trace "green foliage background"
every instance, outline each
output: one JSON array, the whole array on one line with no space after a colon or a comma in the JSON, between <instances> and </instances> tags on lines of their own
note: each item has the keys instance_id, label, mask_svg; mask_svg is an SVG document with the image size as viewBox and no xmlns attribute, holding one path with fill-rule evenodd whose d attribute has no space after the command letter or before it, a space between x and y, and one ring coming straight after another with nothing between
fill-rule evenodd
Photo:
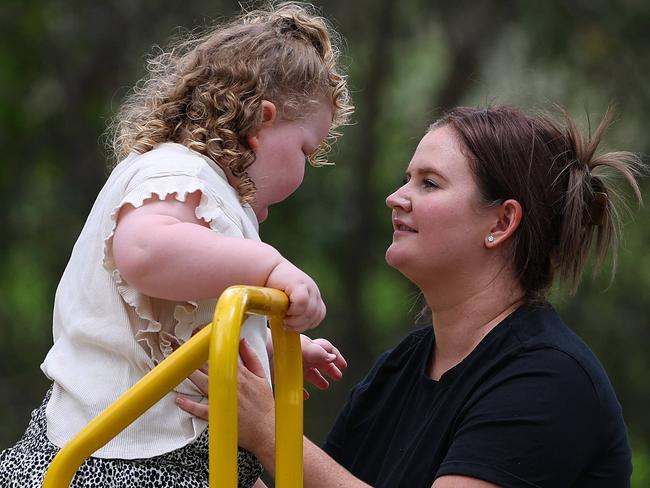
<instances>
[{"instance_id":1,"label":"green foliage background","mask_svg":"<svg viewBox=\"0 0 650 488\"><path fill-rule=\"evenodd\" d=\"M383 199L401 181L403 170L426 126L445 109L458 104L510 103L534 110L564 105L587 129L612 101L618 108L616 121L606 138L605 147L648 153L650 120L650 29L650 3L644 0L458 1L402 0L324 0L318 3L346 39L346 61L358 114L331 156L336 167L309 170L303 187L290 200L273 208L261 235L318 280L328 305L328 319L316 333L333 339L351 363L344 380L326 393L315 392L306 406L306 431L317 441L322 440L350 388L367 371L374 357L412 329L419 305L416 290L382 260L391 237L389 215ZM222 0L183 2L146 0L90 2L78 0L4 0L0 12L0 290L0 450L20 437L31 409L38 405L48 385L38 367L51 343L50 323L54 290L92 202L107 175L108 156L100 137L127 90L143 75L145 56L154 44L165 45L169 36L238 12L237 2ZM650 390L647 385L650 361L646 348L650 342L650 226L648 209L634 212L628 220L616 280L609 286L609 276L589 277L573 299L558 289L554 301L568 323L587 341L604 363L621 401L634 445L634 487L650 486Z\"/></svg>"}]
</instances>

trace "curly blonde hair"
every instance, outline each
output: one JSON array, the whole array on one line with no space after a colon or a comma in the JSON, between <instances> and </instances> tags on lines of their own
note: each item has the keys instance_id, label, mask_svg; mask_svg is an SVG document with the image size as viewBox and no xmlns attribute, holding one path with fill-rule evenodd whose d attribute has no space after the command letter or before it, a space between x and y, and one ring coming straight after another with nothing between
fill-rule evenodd
<instances>
[{"instance_id":1,"label":"curly blonde hair","mask_svg":"<svg viewBox=\"0 0 650 488\"><path fill-rule=\"evenodd\" d=\"M261 102L266 99L277 105L280 118L291 120L309 115L319 103L332 102L333 122L327 141L308 159L313 166L328 164L323 156L333 141L340 135L336 129L347 122L353 111L345 77L338 69L340 53L338 35L324 18L317 15L312 5L285 2L262 9L245 12L227 24L219 25L200 36L182 40L148 61L148 73L137 85L122 105L108 131L117 164L131 152L144 153L164 142L177 142L208 157L240 180L236 188L243 204L254 200L255 187L245 171L255 160L255 154L248 145L247 138L256 134L261 123Z\"/></svg>"}]
</instances>

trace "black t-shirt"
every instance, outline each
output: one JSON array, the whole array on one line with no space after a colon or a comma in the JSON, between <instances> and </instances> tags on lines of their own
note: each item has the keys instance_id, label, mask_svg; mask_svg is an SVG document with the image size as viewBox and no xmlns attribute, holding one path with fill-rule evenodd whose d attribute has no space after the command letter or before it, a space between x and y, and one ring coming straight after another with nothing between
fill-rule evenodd
<instances>
[{"instance_id":1,"label":"black t-shirt","mask_svg":"<svg viewBox=\"0 0 650 488\"><path fill-rule=\"evenodd\" d=\"M464 360L435 381L425 375L434 341L433 328L428 327L414 331L394 349L382 355L364 380L353 389L324 446L325 451L357 477L376 487L429 488L438 476L453 474L474 477L506 487L570 487L609 488L630 487L631 455L621 409L603 367L589 349L562 321L550 305L523 305L494 328Z\"/></svg>"}]
</instances>

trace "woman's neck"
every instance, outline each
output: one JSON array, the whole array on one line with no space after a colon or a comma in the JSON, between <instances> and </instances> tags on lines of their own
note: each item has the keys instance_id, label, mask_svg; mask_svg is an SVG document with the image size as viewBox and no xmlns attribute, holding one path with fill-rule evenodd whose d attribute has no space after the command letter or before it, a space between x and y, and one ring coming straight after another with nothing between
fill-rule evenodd
<instances>
[{"instance_id":1,"label":"woman's neck","mask_svg":"<svg viewBox=\"0 0 650 488\"><path fill-rule=\"evenodd\" d=\"M448 300L446 304L441 304L426 294L427 302L432 310L432 317L435 336L435 345L431 357L429 372L431 378L437 380L447 371L467 357L489 332L523 303L524 299L524 293L519 286L509 283L498 284L493 282L491 286L474 293L468 293L453 301Z\"/></svg>"}]
</instances>

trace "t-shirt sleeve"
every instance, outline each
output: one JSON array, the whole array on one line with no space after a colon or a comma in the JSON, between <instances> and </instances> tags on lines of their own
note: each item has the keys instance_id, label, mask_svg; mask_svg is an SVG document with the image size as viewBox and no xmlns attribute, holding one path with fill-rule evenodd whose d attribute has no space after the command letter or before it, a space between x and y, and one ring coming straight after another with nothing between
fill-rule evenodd
<instances>
[{"instance_id":1,"label":"t-shirt sleeve","mask_svg":"<svg viewBox=\"0 0 650 488\"><path fill-rule=\"evenodd\" d=\"M197 325L187 318L195 313L198 307L198 302L172 303L143 294L124 279L116 266L112 248L113 238L120 210L128 204L136 208L143 206L149 198L163 200L170 196L181 202L185 201L188 194L197 192L201 194L200 202L195 211L196 217L207 222L213 231L229 237L242 237L242 224L220 197L219 188L208 184L198 176L199 168L191 161L183 166L171 167L165 160L156 165L146 166L132 177L125 188L121 199L111 211L110 220L105 227L103 265L104 269L110 273L120 295L126 304L146 325L134 332L137 342L141 344L154 364L158 364L173 351L173 344L187 341ZM165 331L157 318L156 309L173 306L172 314L178 322L172 335Z\"/></svg>"},{"instance_id":2,"label":"t-shirt sleeve","mask_svg":"<svg viewBox=\"0 0 650 488\"><path fill-rule=\"evenodd\" d=\"M364 415L364 407L359 405L368 388L380 373L383 365L390 356L392 351L387 351L379 357L365 378L359 383L353 387L348 396L347 402L339 414L322 447L325 452L345 468L349 469L349 459L346 459L346 455L350 456L350 443L348 439L348 433L350 429L350 422L357 423L359 419L359 415Z\"/></svg>"},{"instance_id":3,"label":"t-shirt sleeve","mask_svg":"<svg viewBox=\"0 0 650 488\"><path fill-rule=\"evenodd\" d=\"M332 428L328 434L322 448L327 454L340 464L344 465L343 455L348 421L350 415L352 400L355 390L358 386L351 391L346 404L339 414Z\"/></svg>"},{"instance_id":4,"label":"t-shirt sleeve","mask_svg":"<svg viewBox=\"0 0 650 488\"><path fill-rule=\"evenodd\" d=\"M572 485L565 480L575 480L591 455L596 442L600 412L598 395L588 375L573 358L560 351L549 349L529 352L520 356L476 391L459 418L451 446L437 473L437 477L454 474L474 477L506 487L556 487Z\"/></svg>"}]
</instances>

